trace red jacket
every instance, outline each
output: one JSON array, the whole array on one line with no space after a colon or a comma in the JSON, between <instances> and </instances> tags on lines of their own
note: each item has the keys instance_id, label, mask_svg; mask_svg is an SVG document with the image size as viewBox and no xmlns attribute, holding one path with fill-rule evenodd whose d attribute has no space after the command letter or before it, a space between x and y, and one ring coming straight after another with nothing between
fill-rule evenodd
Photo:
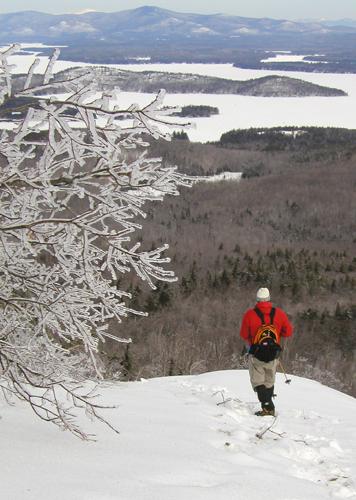
<instances>
[{"instance_id":1,"label":"red jacket","mask_svg":"<svg viewBox=\"0 0 356 500\"><path fill-rule=\"evenodd\" d=\"M240 337L252 346L254 337L258 329L262 325L261 320L253 309L249 309L244 315L241 326L240 333ZM290 323L286 314L282 309L276 307L273 323L278 330L281 337L291 337L293 330L291 323ZM270 314L272 307L272 302L258 302L256 306L264 315L266 324L270 323Z\"/></svg>"}]
</instances>

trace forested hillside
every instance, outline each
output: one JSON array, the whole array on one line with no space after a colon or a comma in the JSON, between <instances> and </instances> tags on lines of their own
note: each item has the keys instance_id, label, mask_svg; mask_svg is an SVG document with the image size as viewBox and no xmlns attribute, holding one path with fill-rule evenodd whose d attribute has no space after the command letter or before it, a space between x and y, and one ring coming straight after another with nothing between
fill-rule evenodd
<instances>
[{"instance_id":1,"label":"forested hillside","mask_svg":"<svg viewBox=\"0 0 356 500\"><path fill-rule=\"evenodd\" d=\"M243 366L242 345L238 335L241 318L245 309L254 305L256 289L262 286L269 286L275 304L285 308L295 326L295 336L287 344L283 356L285 368L292 373L308 376L351 394L356 395L354 372L356 348L356 253L356 132L339 129L267 130L253 130L225 135L219 144L193 144L186 140L176 140L171 143L158 142L151 146L152 155L162 155L165 162L177 164L181 170L196 175L207 175L227 170L244 172L241 182L198 183L191 189L183 189L180 197L167 199L164 203L149 208L142 239L145 248L165 242L170 244L169 255L179 280L176 284L162 284L153 292L136 280L126 277L127 290L133 293L135 306L150 313L148 318L130 318L119 327L119 334L133 337L133 344L125 346L110 343L103 347L108 376L121 371L121 377L132 379L161 375L197 373L209 370L236 368Z\"/></svg>"},{"instance_id":2,"label":"forested hillside","mask_svg":"<svg viewBox=\"0 0 356 500\"><path fill-rule=\"evenodd\" d=\"M271 75L241 81L198 74L151 71L130 71L114 68L99 67L93 69L89 76L86 68L72 68L59 72L54 79L58 82L81 76L83 82L88 83L94 74L101 89L111 89L118 86L122 91L134 92L157 93L162 87L170 94L182 93L205 94L228 94L271 97L293 97L320 96L327 97L348 95L345 91L328 86L318 85L299 78L292 78L287 76ZM24 78L20 76L19 81ZM57 87L57 91L61 89Z\"/></svg>"}]
</instances>

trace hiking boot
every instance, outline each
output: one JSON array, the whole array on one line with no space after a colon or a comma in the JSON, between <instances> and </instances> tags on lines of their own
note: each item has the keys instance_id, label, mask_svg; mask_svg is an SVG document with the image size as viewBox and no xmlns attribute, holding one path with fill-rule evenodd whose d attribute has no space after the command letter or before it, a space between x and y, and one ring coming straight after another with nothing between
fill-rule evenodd
<instances>
[{"instance_id":1,"label":"hiking boot","mask_svg":"<svg viewBox=\"0 0 356 500\"><path fill-rule=\"evenodd\" d=\"M274 408L269 409L267 408L262 408L262 410L255 412L255 415L258 416L275 416L275 412Z\"/></svg>"}]
</instances>

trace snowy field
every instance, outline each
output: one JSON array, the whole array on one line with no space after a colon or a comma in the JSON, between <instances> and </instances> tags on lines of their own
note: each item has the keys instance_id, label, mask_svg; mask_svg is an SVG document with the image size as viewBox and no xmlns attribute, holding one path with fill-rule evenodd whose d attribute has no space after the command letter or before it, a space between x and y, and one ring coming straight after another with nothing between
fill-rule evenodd
<instances>
[{"instance_id":1,"label":"snowy field","mask_svg":"<svg viewBox=\"0 0 356 500\"><path fill-rule=\"evenodd\" d=\"M29 409L19 403L12 407L0 400L1 426L1 498L5 500L259 500L319 500L356 498L356 403L355 399L309 380L293 377L290 385L285 385L283 375L278 374L276 388L278 417L272 428L259 437L273 422L273 417L256 417L253 413L259 406L249 385L248 372L244 370L216 372L195 376L171 377L134 382L115 383L101 390L103 402L118 404L118 408L106 413L121 432L118 436L107 428L80 417L85 430L96 434L97 442L84 442L36 418ZM219 405L230 397L234 400Z\"/></svg>"},{"instance_id":2,"label":"snowy field","mask_svg":"<svg viewBox=\"0 0 356 500\"><path fill-rule=\"evenodd\" d=\"M223 172L215 175L207 176L200 176L199 180L202 182L210 182L231 181L240 181L241 179L242 173L234 172L230 172L226 171L228 172Z\"/></svg>"},{"instance_id":3,"label":"snowy field","mask_svg":"<svg viewBox=\"0 0 356 500\"><path fill-rule=\"evenodd\" d=\"M298 78L317 84L342 89L349 94L345 97L270 98L230 95L190 94L175 94L166 96L165 105L209 105L219 108L220 114L205 118L195 118L190 120L196 127L188 131L189 138L193 141L203 142L218 140L222 133L237 128L288 126L328 126L350 128L356 128L356 74L333 74L254 70L248 70L236 68L229 64L130 64L128 65L111 65L111 66L134 71L162 71L180 73L193 73L237 80L245 80L275 74ZM122 92L120 100L120 104L125 108L133 102L144 105L152 100L153 94ZM16 65L16 72L26 72L33 60L35 54L22 54L10 57L10 62ZM61 61L57 61L55 65L55 72L74 66L90 66L90 64ZM38 70L45 68L46 58L41 56L41 63Z\"/></svg>"},{"instance_id":4,"label":"snowy field","mask_svg":"<svg viewBox=\"0 0 356 500\"><path fill-rule=\"evenodd\" d=\"M282 63L289 62L302 62L308 64L314 64L318 62L319 61L313 61L307 60L304 58L311 56L318 56L319 54L296 55L285 53L278 53L275 55L261 60L261 62L266 63L271 63L269 62L275 63L284 62ZM326 63L326 61L321 61L322 63Z\"/></svg>"}]
</instances>

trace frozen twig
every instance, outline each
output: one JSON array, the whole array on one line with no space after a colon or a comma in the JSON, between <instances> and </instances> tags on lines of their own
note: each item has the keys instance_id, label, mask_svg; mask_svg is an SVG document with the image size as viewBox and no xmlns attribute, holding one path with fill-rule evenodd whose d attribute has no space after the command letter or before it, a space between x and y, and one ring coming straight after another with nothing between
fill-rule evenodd
<instances>
[{"instance_id":1,"label":"frozen twig","mask_svg":"<svg viewBox=\"0 0 356 500\"><path fill-rule=\"evenodd\" d=\"M268 426L261 430L260 432L256 433L256 436L258 439L262 439L265 434L269 431L271 431L272 428L275 424L277 420L277 419L276 415L273 419L272 423Z\"/></svg>"},{"instance_id":2,"label":"frozen twig","mask_svg":"<svg viewBox=\"0 0 356 500\"><path fill-rule=\"evenodd\" d=\"M40 418L57 425L84 439L88 438L77 425L76 417L78 408L110 426L100 413L101 406L78 388L87 377L101 378L102 374L98 352L100 343L110 339L129 343L119 331L120 322L130 314L146 315L130 307L130 294L117 285L121 275L132 271L154 289L156 280L171 282L176 280L173 271L166 268L170 259L164 256L168 245L146 251L130 241L141 230L147 201L162 199L167 195L179 195L179 187L192 185L194 178L180 174L175 167L164 167L160 158L149 158L147 154L148 143L142 139L141 134L166 137L160 126L168 127L169 122L159 119L164 92L144 108L118 109L115 92L98 93L95 78L83 80L83 76L55 82L51 79L59 52L55 51L48 63L40 86L34 80L35 60L22 84L13 97L12 77L8 57L18 49L17 45L0 54L0 68L3 76L0 103L8 98L28 96L36 100L37 106L29 108L14 132L0 131L0 302L0 386L5 394L14 396L28 403ZM116 118L130 112L135 122L124 129ZM58 85L67 92L67 97L52 95ZM67 397L68 405L62 402L63 393ZM109 329L108 324L115 325L115 332Z\"/></svg>"}]
</instances>

